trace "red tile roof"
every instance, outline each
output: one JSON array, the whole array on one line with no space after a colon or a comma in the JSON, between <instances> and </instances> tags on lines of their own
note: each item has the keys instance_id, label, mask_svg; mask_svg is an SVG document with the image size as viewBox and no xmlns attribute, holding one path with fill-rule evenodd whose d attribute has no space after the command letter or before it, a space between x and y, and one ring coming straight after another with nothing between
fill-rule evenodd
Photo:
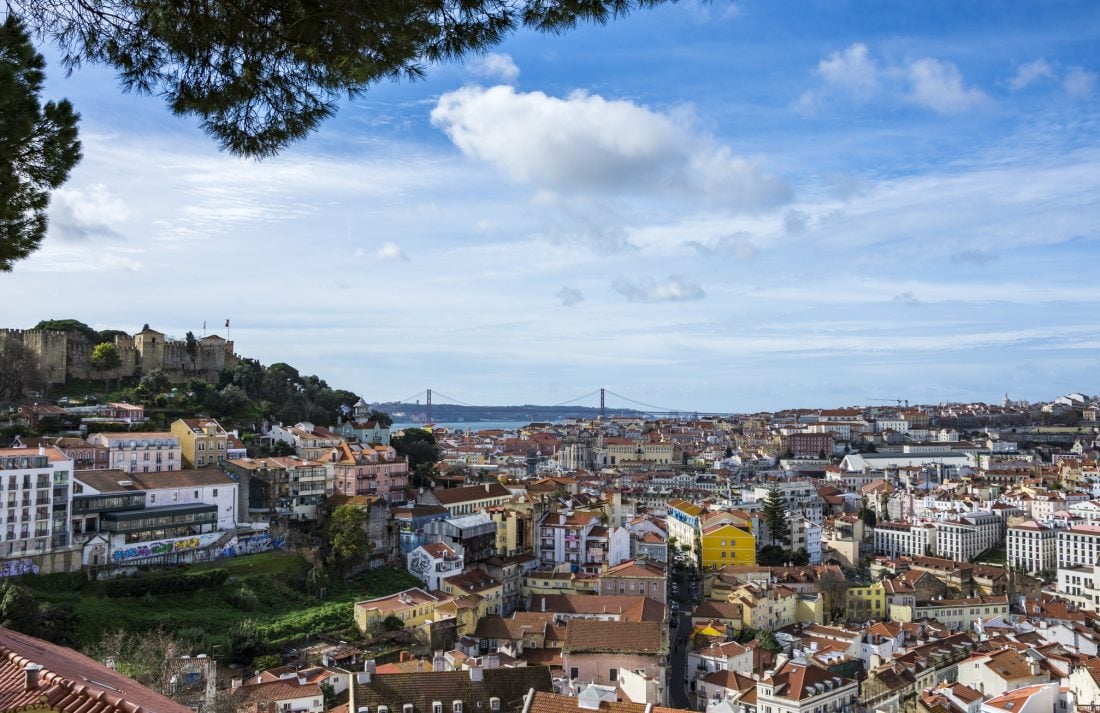
<instances>
[{"instance_id":1,"label":"red tile roof","mask_svg":"<svg viewBox=\"0 0 1100 713\"><path fill-rule=\"evenodd\" d=\"M0 627L0 710L8 711L45 706L61 713L190 713L190 709L75 651ZM39 665L36 687L27 691L25 667L32 664Z\"/></svg>"}]
</instances>

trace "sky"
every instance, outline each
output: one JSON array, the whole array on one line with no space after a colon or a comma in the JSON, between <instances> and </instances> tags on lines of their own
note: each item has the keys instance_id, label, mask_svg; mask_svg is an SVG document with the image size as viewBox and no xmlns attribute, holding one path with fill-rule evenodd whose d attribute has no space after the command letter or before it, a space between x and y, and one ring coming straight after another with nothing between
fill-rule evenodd
<instances>
[{"instance_id":1,"label":"sky","mask_svg":"<svg viewBox=\"0 0 1100 713\"><path fill-rule=\"evenodd\" d=\"M229 331L239 353L267 363L282 361L376 401L396 400L431 389L475 404L560 403L602 387L642 402L678 410L751 411L907 400L916 403L1050 399L1075 390L1093 393L1100 360L1100 286L1091 278L1100 248L1100 4L1094 2L684 1L559 35L518 32L488 54L430 67L423 81L381 84L349 102L317 134L262 162L222 154L191 118L174 118L158 98L122 94L110 69L86 65L66 77L49 47L47 97L69 97L80 113L85 158L52 199L49 234L39 252L0 278L3 326L29 327L42 318L76 318L97 327L138 331L144 322L173 336Z\"/></svg>"}]
</instances>

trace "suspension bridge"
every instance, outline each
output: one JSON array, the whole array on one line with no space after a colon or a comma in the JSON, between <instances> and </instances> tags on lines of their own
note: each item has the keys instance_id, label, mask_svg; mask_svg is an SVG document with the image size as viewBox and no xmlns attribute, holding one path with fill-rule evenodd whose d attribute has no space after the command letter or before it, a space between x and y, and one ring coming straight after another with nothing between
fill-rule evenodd
<instances>
[{"instance_id":1,"label":"suspension bridge","mask_svg":"<svg viewBox=\"0 0 1100 713\"><path fill-rule=\"evenodd\" d=\"M539 406L524 405L533 409L577 407L598 411L599 418L606 418L608 414L637 413L647 416L680 418L708 416L729 416L734 414L730 412L721 412L690 409L680 409L648 403L622 395L602 387L590 392L559 403ZM435 389L427 388L415 394L398 400L380 402L380 405L389 407L398 405L411 406L422 406L426 411L426 418L429 423L433 420L433 406L459 406L479 409L522 408L475 404L448 396Z\"/></svg>"}]
</instances>

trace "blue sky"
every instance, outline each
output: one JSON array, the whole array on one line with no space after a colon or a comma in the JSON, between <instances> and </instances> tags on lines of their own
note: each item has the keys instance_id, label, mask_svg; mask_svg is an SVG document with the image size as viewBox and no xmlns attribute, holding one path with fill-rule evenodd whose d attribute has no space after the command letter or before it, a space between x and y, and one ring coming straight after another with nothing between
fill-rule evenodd
<instances>
[{"instance_id":1,"label":"blue sky","mask_svg":"<svg viewBox=\"0 0 1100 713\"><path fill-rule=\"evenodd\" d=\"M157 98L122 95L106 69L85 66L66 79L51 53L50 94L69 96L81 112L85 159L53 201L51 231L42 251L0 279L6 326L29 326L41 318L76 317L100 327L138 329L144 321L175 336L231 321L238 351L266 362L284 361L376 400L404 397L428 387L472 403L558 403L603 386L639 400L676 408L729 411L841 405L891 397L916 401L1042 399L1092 387L1100 360L1100 292L1090 271L1100 253L1100 6L1093 2L746 2L683 2L554 37L521 32L484 57L430 68L425 81L382 85L347 104L319 133L270 160L254 162L221 155L191 120L172 117Z\"/></svg>"}]
</instances>

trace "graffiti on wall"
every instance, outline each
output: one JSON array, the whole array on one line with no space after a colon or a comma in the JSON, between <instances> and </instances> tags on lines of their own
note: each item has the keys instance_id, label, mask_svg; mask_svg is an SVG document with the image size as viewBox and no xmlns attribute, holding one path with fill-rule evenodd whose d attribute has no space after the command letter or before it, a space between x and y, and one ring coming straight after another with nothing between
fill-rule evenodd
<instances>
[{"instance_id":1,"label":"graffiti on wall","mask_svg":"<svg viewBox=\"0 0 1100 713\"><path fill-rule=\"evenodd\" d=\"M217 539L217 535L208 534L175 539L137 543L114 550L111 555L112 561L119 562L165 555L185 551L193 550L210 544Z\"/></svg>"},{"instance_id":2,"label":"graffiti on wall","mask_svg":"<svg viewBox=\"0 0 1100 713\"><path fill-rule=\"evenodd\" d=\"M223 548L219 556L221 558L230 558L243 555L254 554L283 548L284 540L281 535L272 536L266 533L251 535L242 535Z\"/></svg>"},{"instance_id":3,"label":"graffiti on wall","mask_svg":"<svg viewBox=\"0 0 1100 713\"><path fill-rule=\"evenodd\" d=\"M30 558L25 558L21 560L7 561L0 563L0 578L4 578L29 574L39 574L39 568Z\"/></svg>"}]
</instances>

